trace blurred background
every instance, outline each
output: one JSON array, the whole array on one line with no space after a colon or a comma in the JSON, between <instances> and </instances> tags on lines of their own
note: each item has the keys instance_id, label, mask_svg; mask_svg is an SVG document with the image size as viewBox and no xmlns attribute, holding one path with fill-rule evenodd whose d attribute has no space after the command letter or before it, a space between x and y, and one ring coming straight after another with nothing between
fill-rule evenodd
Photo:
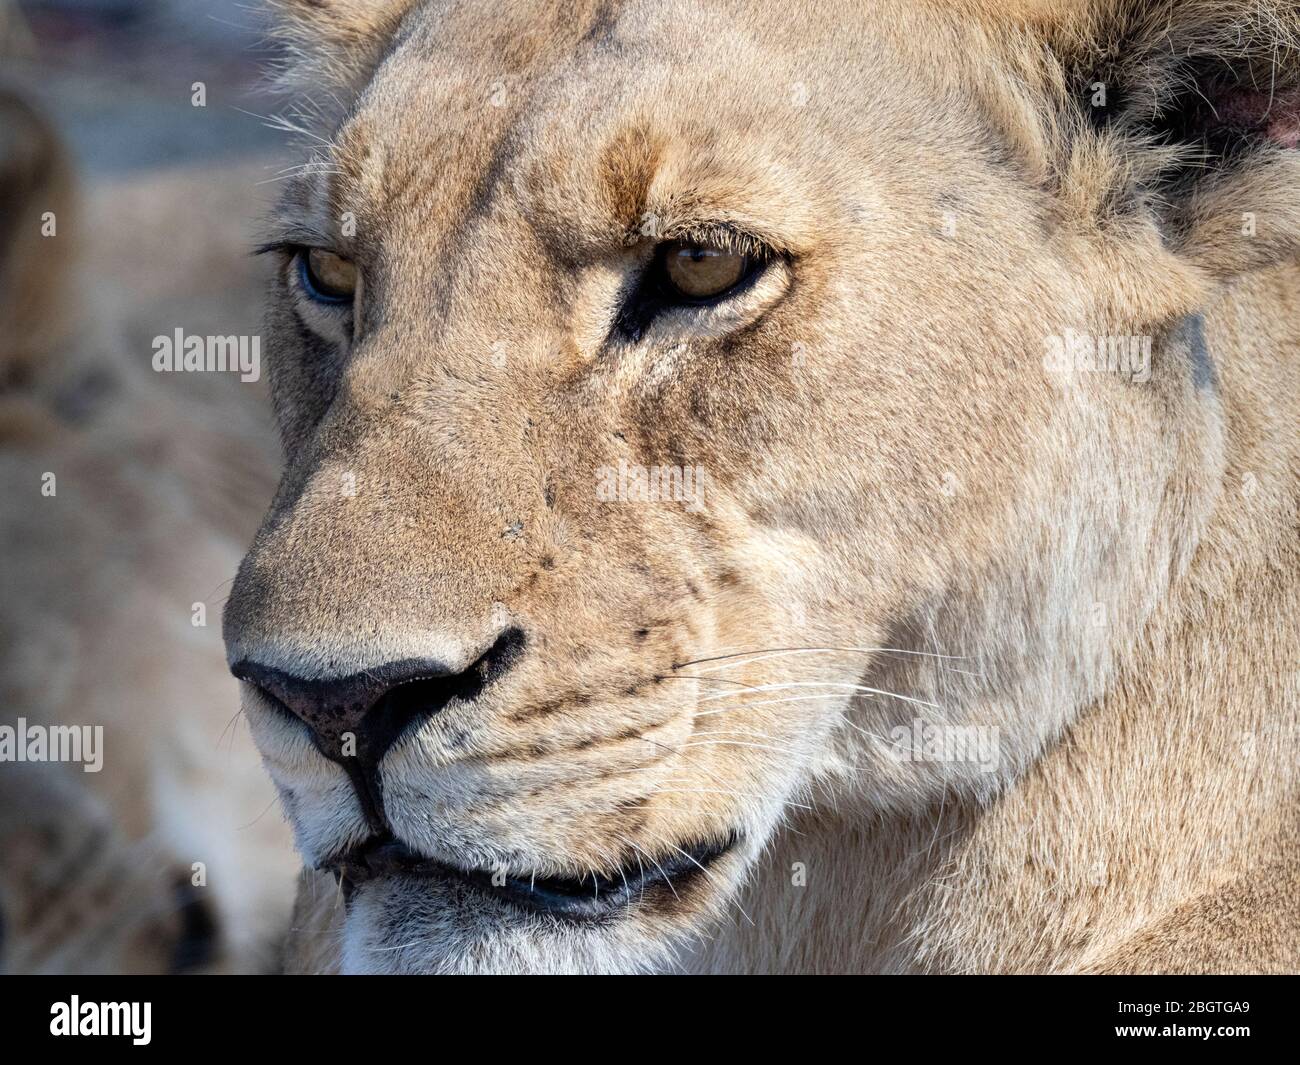
<instances>
[{"instance_id":1,"label":"blurred background","mask_svg":"<svg viewBox=\"0 0 1300 1065\"><path fill-rule=\"evenodd\" d=\"M292 149L266 119L281 105L258 85L271 54L253 0L0 0L0 640L0 970L11 972L240 972L273 970L288 923L297 866L287 829L238 711L238 688L225 669L219 619L230 580L274 487L278 455L263 383L222 371L154 372L154 338L187 335L258 336L266 265L249 254ZM52 758L29 741L57 728L101 737L97 772L86 758Z\"/></svg>"}]
</instances>

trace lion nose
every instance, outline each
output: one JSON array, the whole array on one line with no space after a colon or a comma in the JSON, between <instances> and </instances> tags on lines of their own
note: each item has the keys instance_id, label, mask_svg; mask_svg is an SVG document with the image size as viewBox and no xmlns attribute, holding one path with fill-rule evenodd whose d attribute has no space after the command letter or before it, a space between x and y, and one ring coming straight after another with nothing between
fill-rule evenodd
<instances>
[{"instance_id":1,"label":"lion nose","mask_svg":"<svg viewBox=\"0 0 1300 1065\"><path fill-rule=\"evenodd\" d=\"M247 658L230 667L236 678L254 685L276 706L307 725L320 752L334 761L368 770L376 766L387 750L411 727L430 718L454 700L470 701L512 666L523 650L523 631L511 628L500 635L490 648L463 671L456 671L433 659L409 659L380 665L349 676L325 679L301 677Z\"/></svg>"}]
</instances>

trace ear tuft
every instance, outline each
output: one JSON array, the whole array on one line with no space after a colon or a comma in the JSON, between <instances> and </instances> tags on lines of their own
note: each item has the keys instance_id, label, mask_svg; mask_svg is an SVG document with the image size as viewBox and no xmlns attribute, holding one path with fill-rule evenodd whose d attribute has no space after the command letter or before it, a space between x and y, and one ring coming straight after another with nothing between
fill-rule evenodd
<instances>
[{"instance_id":1,"label":"ear tuft","mask_svg":"<svg viewBox=\"0 0 1300 1065\"><path fill-rule=\"evenodd\" d=\"M1072 156L1082 150L1098 153L1094 137L1124 166L1092 171L1097 190L1090 201L1115 214L1147 212L1165 235L1168 246L1219 280L1298 256L1300 245L1296 224L1300 219L1300 5L1293 0L1093 0L1072 6L1045 2L1028 22L1040 34L1059 69L1070 137L1058 147L1067 157L1058 165L1068 173Z\"/></svg>"}]
</instances>

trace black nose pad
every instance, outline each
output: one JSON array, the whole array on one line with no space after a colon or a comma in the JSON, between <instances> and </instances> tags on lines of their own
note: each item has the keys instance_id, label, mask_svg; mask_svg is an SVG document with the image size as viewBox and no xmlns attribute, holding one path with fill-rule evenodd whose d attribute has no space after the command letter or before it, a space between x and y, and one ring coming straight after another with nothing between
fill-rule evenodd
<instances>
[{"instance_id":1,"label":"black nose pad","mask_svg":"<svg viewBox=\"0 0 1300 1065\"><path fill-rule=\"evenodd\" d=\"M524 633L514 627L505 631L468 669L458 672L433 659L410 659L390 663L345 677L330 679L306 679L246 658L230 668L235 677L257 686L274 705L307 725L321 754L347 768L372 823L382 822L376 768L384 755L398 738L455 700L469 701L512 666L524 649Z\"/></svg>"}]
</instances>

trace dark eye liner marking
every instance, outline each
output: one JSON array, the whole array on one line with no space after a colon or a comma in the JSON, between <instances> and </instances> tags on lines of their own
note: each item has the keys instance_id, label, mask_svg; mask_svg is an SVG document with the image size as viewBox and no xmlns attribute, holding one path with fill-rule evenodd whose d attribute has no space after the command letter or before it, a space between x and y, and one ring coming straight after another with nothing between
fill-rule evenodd
<instances>
[{"instance_id":1,"label":"dark eye liner marking","mask_svg":"<svg viewBox=\"0 0 1300 1065\"><path fill-rule=\"evenodd\" d=\"M697 298L686 296L676 291L667 280L665 262L668 251L676 242L661 243L655 250L654 256L631 288L630 294L625 298L614 323L613 332L633 342L639 341L655 318L665 310L676 307L707 307L717 305L736 297L751 287L765 271L771 260L767 255L747 255L744 274L735 284L714 296Z\"/></svg>"}]
</instances>

